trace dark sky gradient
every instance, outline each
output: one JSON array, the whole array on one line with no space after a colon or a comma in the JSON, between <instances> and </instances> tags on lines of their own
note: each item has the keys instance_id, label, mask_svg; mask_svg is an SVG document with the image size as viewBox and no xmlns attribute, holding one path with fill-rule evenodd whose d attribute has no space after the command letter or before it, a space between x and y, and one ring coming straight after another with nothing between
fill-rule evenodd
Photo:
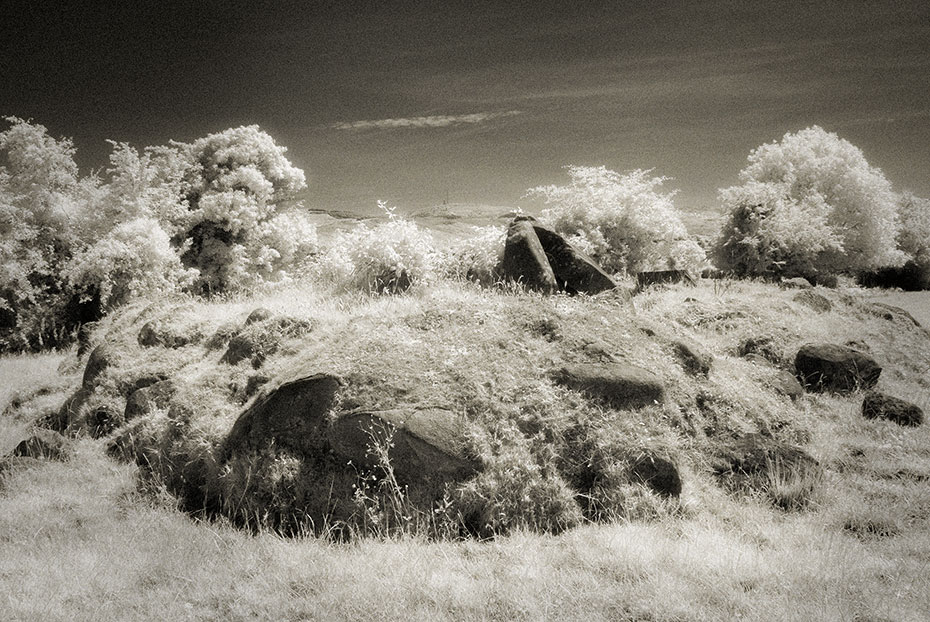
<instances>
[{"instance_id":1,"label":"dark sky gradient","mask_svg":"<svg viewBox=\"0 0 930 622\"><path fill-rule=\"evenodd\" d=\"M502 3L278 2L272 10L229 2L76 4L66 9L40 3L5 2L0 17L0 114L30 118L47 126L54 136L73 136L84 170L106 165L108 138L141 146L195 138L236 125L256 123L289 148L290 159L309 175L308 206L370 210L379 197L410 211L442 202L516 206L526 187L566 181L565 164L604 165L617 171L646 167L673 178L667 188L681 190L676 203L688 211L716 207L716 188L733 184L751 148L816 123L861 147L872 164L881 167L896 186L930 197L930 10L925 1L799 2ZM372 123L350 130L353 122L445 116L447 125L421 126L423 122Z\"/></svg>"}]
</instances>

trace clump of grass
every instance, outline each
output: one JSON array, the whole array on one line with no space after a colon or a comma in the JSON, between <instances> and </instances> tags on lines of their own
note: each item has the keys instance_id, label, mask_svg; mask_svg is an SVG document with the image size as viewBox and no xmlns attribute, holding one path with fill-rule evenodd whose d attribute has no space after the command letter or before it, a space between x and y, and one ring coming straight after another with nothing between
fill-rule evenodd
<instances>
[{"instance_id":1,"label":"clump of grass","mask_svg":"<svg viewBox=\"0 0 930 622\"><path fill-rule=\"evenodd\" d=\"M767 457L765 471L767 479L764 485L764 490L773 503L778 507L788 511L797 511L805 508L815 501L824 479L823 469L816 463L805 461L787 460L777 455Z\"/></svg>"}]
</instances>

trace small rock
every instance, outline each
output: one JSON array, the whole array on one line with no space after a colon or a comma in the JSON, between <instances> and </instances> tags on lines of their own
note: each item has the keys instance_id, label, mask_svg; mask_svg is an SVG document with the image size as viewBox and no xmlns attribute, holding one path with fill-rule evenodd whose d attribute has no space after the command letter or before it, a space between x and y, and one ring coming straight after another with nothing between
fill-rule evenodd
<instances>
[{"instance_id":1,"label":"small rock","mask_svg":"<svg viewBox=\"0 0 930 622\"><path fill-rule=\"evenodd\" d=\"M823 296L812 291L806 290L796 294L793 298L794 301L804 305L820 313L828 312L832 310L832 304L830 300Z\"/></svg>"},{"instance_id":2,"label":"small rock","mask_svg":"<svg viewBox=\"0 0 930 622\"><path fill-rule=\"evenodd\" d=\"M34 429L32 434L29 438L22 441L14 448L10 455L16 457L40 458L63 461L68 459L72 455L73 451L70 441L57 432L49 429Z\"/></svg>"},{"instance_id":3,"label":"small rock","mask_svg":"<svg viewBox=\"0 0 930 622\"><path fill-rule=\"evenodd\" d=\"M867 418L871 419L880 418L889 420L903 426L920 426L923 421L923 410L915 404L873 390L864 396L861 412Z\"/></svg>"},{"instance_id":4,"label":"small rock","mask_svg":"<svg viewBox=\"0 0 930 622\"><path fill-rule=\"evenodd\" d=\"M672 342L672 345L685 370L694 375L699 375L707 377L715 358L701 346L692 340L685 338L679 338Z\"/></svg>"},{"instance_id":5,"label":"small rock","mask_svg":"<svg viewBox=\"0 0 930 622\"><path fill-rule=\"evenodd\" d=\"M689 272L682 270L665 270L661 271L645 271L637 273L637 289L640 290L651 285L684 283L688 285L695 285L696 281Z\"/></svg>"},{"instance_id":6,"label":"small rock","mask_svg":"<svg viewBox=\"0 0 930 622\"><path fill-rule=\"evenodd\" d=\"M231 365L235 365L244 360L249 360L254 368L259 368L264 361L267 354L252 335L240 333L230 339L227 349L221 358L220 362Z\"/></svg>"},{"instance_id":7,"label":"small rock","mask_svg":"<svg viewBox=\"0 0 930 622\"><path fill-rule=\"evenodd\" d=\"M145 323L140 330L138 337L138 343L145 347L152 347L159 346L169 348L179 348L194 342L199 336L192 331L190 332L183 331L175 326L155 320L152 320Z\"/></svg>"},{"instance_id":8,"label":"small rock","mask_svg":"<svg viewBox=\"0 0 930 622\"><path fill-rule=\"evenodd\" d=\"M830 390L842 393L849 392L862 388L867 389L872 387L877 383L882 369L871 356L848 347L834 344L807 344L800 349L795 358L795 366L798 379L807 389L816 391Z\"/></svg>"},{"instance_id":9,"label":"small rock","mask_svg":"<svg viewBox=\"0 0 930 622\"><path fill-rule=\"evenodd\" d=\"M794 375L787 371L783 370L779 370L774 376L768 379L768 384L778 393L786 396L793 400L799 399L803 394L803 388Z\"/></svg>"},{"instance_id":10,"label":"small rock","mask_svg":"<svg viewBox=\"0 0 930 622\"><path fill-rule=\"evenodd\" d=\"M603 401L614 408L635 408L663 402L665 397L665 389L662 383L653 373L638 367L621 363L592 363L570 365L562 368L554 374L555 381L574 390L582 391L592 397Z\"/></svg>"},{"instance_id":11,"label":"small rock","mask_svg":"<svg viewBox=\"0 0 930 622\"><path fill-rule=\"evenodd\" d=\"M641 482L646 484L660 495L678 497L682 492L682 481L678 470L674 463L665 458L647 453L639 459L631 466L631 474Z\"/></svg>"},{"instance_id":12,"label":"small rock","mask_svg":"<svg viewBox=\"0 0 930 622\"><path fill-rule=\"evenodd\" d=\"M244 322L246 326L267 320L273 316L272 312L266 308L258 307L251 312Z\"/></svg>"},{"instance_id":13,"label":"small rock","mask_svg":"<svg viewBox=\"0 0 930 622\"><path fill-rule=\"evenodd\" d=\"M170 380L163 380L145 387L140 388L132 392L127 399L124 415L124 421L129 421L137 417L151 412L157 409L167 409L176 390L175 384Z\"/></svg>"},{"instance_id":14,"label":"small rock","mask_svg":"<svg viewBox=\"0 0 930 622\"><path fill-rule=\"evenodd\" d=\"M524 284L527 288L553 294L558 288L555 276L531 221L515 219L509 226L506 239L503 257L500 267L501 276L507 279Z\"/></svg>"},{"instance_id":15,"label":"small rock","mask_svg":"<svg viewBox=\"0 0 930 622\"><path fill-rule=\"evenodd\" d=\"M794 278L782 279L779 283L780 286L785 289L811 289L813 286L809 280L803 277L792 277Z\"/></svg>"},{"instance_id":16,"label":"small rock","mask_svg":"<svg viewBox=\"0 0 930 622\"><path fill-rule=\"evenodd\" d=\"M777 365L781 364L783 361L774 337L767 335L761 335L747 338L741 341L737 349L739 356L746 358L755 355Z\"/></svg>"},{"instance_id":17,"label":"small rock","mask_svg":"<svg viewBox=\"0 0 930 622\"><path fill-rule=\"evenodd\" d=\"M260 388L271 380L269 377L262 374L255 374L248 377L245 388L245 395L246 399L256 394Z\"/></svg>"}]
</instances>

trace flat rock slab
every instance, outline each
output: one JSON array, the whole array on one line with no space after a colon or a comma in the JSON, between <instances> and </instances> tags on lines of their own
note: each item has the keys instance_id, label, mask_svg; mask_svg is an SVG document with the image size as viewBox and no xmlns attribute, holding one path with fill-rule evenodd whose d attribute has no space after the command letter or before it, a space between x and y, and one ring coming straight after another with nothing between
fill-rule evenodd
<instances>
[{"instance_id":1,"label":"flat rock slab","mask_svg":"<svg viewBox=\"0 0 930 622\"><path fill-rule=\"evenodd\" d=\"M238 418L226 439L222 454L224 458L241 451L260 450L271 443L296 450L309 455L319 452L322 448L327 414L335 402L337 392L344 382L336 376L328 374L314 374L283 383L276 388L261 395Z\"/></svg>"},{"instance_id":2,"label":"flat rock slab","mask_svg":"<svg viewBox=\"0 0 930 622\"><path fill-rule=\"evenodd\" d=\"M598 363L570 365L562 368L553 374L555 381L572 389L580 391L615 408L635 408L663 402L665 397L665 389L660 379L649 371L635 366L622 363Z\"/></svg>"},{"instance_id":3,"label":"flat rock slab","mask_svg":"<svg viewBox=\"0 0 930 622\"><path fill-rule=\"evenodd\" d=\"M503 257L500 266L501 277L524 284L528 289L537 290L546 293L553 293L557 291L558 287L555 276L531 221L525 220L513 220L508 228Z\"/></svg>"},{"instance_id":4,"label":"flat rock slab","mask_svg":"<svg viewBox=\"0 0 930 622\"><path fill-rule=\"evenodd\" d=\"M861 389L869 389L877 383L882 370L873 357L849 347L835 344L808 344L801 347L795 358L795 366L798 379L808 390L819 391L825 390L846 393Z\"/></svg>"},{"instance_id":5,"label":"flat rock slab","mask_svg":"<svg viewBox=\"0 0 930 622\"><path fill-rule=\"evenodd\" d=\"M464 440L464 419L445 409L418 410L397 410L347 413L339 416L330 427L327 434L330 447L336 455L359 466L376 467L384 456L379 456L375 448L380 445L402 484L426 480L461 480L477 472L479 464L466 454Z\"/></svg>"},{"instance_id":6,"label":"flat rock slab","mask_svg":"<svg viewBox=\"0 0 930 622\"><path fill-rule=\"evenodd\" d=\"M552 230L535 222L532 227L540 242L560 289L570 294L583 293L593 295L616 287L617 283L588 256L568 242L564 237Z\"/></svg>"},{"instance_id":7,"label":"flat rock slab","mask_svg":"<svg viewBox=\"0 0 930 622\"><path fill-rule=\"evenodd\" d=\"M889 420L904 426L918 426L922 424L924 418L922 409L916 405L901 399L878 392L872 391L864 395L861 411L866 418L872 419L879 418Z\"/></svg>"}]
</instances>

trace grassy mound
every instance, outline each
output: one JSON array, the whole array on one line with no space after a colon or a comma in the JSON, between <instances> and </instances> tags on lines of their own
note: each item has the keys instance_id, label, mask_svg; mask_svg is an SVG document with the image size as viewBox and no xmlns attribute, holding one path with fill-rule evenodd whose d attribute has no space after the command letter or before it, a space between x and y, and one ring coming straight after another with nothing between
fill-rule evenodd
<instances>
[{"instance_id":1,"label":"grassy mound","mask_svg":"<svg viewBox=\"0 0 930 622\"><path fill-rule=\"evenodd\" d=\"M465 282L444 282L397 296L331 295L308 283L249 299L221 302L136 304L103 321L92 336L119 359L101 372L90 395L68 414L68 430L109 436L112 455L137 462L145 488L168 490L189 513L227 516L238 524L295 533L336 529L341 533L386 532L493 535L519 529L558 532L585 522L692 515L713 509L718 492L766 498L779 508L802 509L823 494L823 467L849 459L839 439L855 398L811 394L796 402L779 392L775 376L792 365L795 351L806 342L852 343L886 366L881 388L899 396L927 395L930 335L905 316L838 290L817 290L833 304L829 313L812 309L788 291L749 281L647 290L631 302L617 293L593 297L541 296L519 291L488 290ZM344 378L333 412L442 408L464 420L466 451L481 467L476 477L448 486L441 498L417 504L393 477L393 468L383 451L375 469L334 464L333 458L301 455L281 446L269 446L226 460L220 450L236 419L252 401L289 378L323 372ZM556 371L572 364L621 362L650 371L665 385L665 401L627 410L559 384ZM133 421L123 421L126 400L135 387L167 378L172 384L172 397ZM710 375L696 374L680 353L683 341L714 357ZM732 455L747 436L763 440L753 459ZM764 343L764 356L748 356L747 343ZM656 483L662 478L676 480L673 494ZM372 454L383 450L372 436ZM801 452L807 459L783 458Z\"/></svg>"}]
</instances>

